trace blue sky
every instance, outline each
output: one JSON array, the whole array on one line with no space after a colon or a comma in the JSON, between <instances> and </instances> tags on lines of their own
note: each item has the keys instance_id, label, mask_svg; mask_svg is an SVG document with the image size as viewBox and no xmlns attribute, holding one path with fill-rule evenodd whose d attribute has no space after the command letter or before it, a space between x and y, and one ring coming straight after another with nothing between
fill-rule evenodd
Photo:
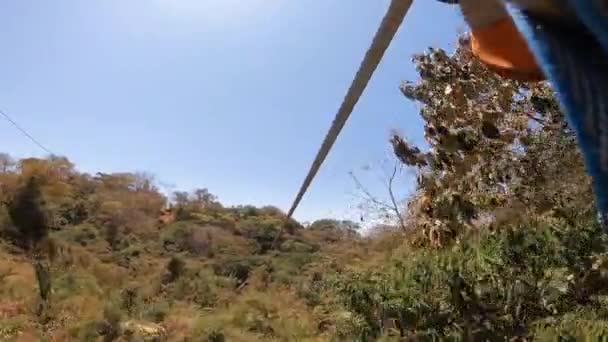
<instances>
[{"instance_id":1,"label":"blue sky","mask_svg":"<svg viewBox=\"0 0 608 342\"><path fill-rule=\"evenodd\" d=\"M52 1L8 0L0 2L0 43L0 107L55 153L69 157L82 172L147 171L180 190L206 186L226 204L250 203L258 205L271 204L287 210L323 138L390 1L316 0L58 0ZM431 45L452 49L462 21L456 9L427 0L416 1L388 52L296 214L296 219L307 220L325 216L344 217L353 214L355 186L347 173L354 169L366 186L380 197L386 195L379 179L384 159L389 155L388 137L391 129L397 129L412 141L422 142L422 127L417 106L401 96L398 87L401 81L417 78L410 57ZM45 155L39 148L0 118L0 149L17 157ZM402 195L412 188L412 179L405 174L398 182ZM361 170L364 165L372 165L372 171Z\"/></svg>"}]
</instances>

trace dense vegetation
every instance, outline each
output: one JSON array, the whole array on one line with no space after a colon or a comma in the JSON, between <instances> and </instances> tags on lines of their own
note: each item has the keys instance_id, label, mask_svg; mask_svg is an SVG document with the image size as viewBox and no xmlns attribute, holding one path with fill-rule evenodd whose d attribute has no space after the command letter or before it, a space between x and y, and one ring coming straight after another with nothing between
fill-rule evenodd
<instances>
[{"instance_id":1,"label":"dense vegetation","mask_svg":"<svg viewBox=\"0 0 608 342\"><path fill-rule=\"evenodd\" d=\"M362 237L355 222L322 219L304 227L273 207L226 207L206 189L174 193L169 200L155 187L153 178L145 174L83 174L65 158L15 159L2 154L0 161L0 339L22 341L136 341L143 340L196 341L292 341L457 340L574 340L608 335L608 263L606 238L596 223L592 195L576 144L546 84L530 85L500 79L474 60L463 43L452 56L441 50L431 50L414 58L421 79L402 85L404 96L419 103L428 145L419 149L395 135L391 141L398 161L418 172L417 190L409 202L404 219Z\"/></svg>"}]
</instances>

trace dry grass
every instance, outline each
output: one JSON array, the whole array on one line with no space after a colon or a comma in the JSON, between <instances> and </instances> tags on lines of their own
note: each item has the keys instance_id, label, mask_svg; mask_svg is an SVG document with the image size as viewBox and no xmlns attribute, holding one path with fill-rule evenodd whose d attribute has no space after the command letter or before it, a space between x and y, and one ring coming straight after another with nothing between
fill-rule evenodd
<instances>
[{"instance_id":1,"label":"dry grass","mask_svg":"<svg viewBox=\"0 0 608 342\"><path fill-rule=\"evenodd\" d=\"M35 286L36 282L33 268L30 262L23 258L13 256L8 254L0 255L0 275L2 275L2 281L0 281L0 297L2 301L11 300L31 301L35 293Z\"/></svg>"},{"instance_id":2,"label":"dry grass","mask_svg":"<svg viewBox=\"0 0 608 342\"><path fill-rule=\"evenodd\" d=\"M193 327L193 335L197 338L205 338L214 333L221 333L230 341L259 341L278 340L289 341L298 340L303 341L310 340L317 335L318 320L309 311L305 303L293 290L285 288L272 288L267 291L247 290L232 303L225 308L212 312L200 314Z\"/></svg>"},{"instance_id":3,"label":"dry grass","mask_svg":"<svg viewBox=\"0 0 608 342\"><path fill-rule=\"evenodd\" d=\"M195 325L198 316L201 310L191 305L179 304L175 306L168 312L163 324L171 341L182 341L189 336Z\"/></svg>"}]
</instances>

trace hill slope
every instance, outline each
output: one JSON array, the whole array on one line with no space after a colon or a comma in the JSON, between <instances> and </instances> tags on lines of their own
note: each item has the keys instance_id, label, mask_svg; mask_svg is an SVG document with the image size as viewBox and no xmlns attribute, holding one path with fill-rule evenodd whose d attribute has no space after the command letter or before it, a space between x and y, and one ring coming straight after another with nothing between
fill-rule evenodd
<instances>
[{"instance_id":1,"label":"hill slope","mask_svg":"<svg viewBox=\"0 0 608 342\"><path fill-rule=\"evenodd\" d=\"M19 341L364 341L387 340L556 340L597 339L607 335L608 267L606 234L598 228L589 181L574 139L547 84L530 85L501 79L472 59L464 43L451 56L438 49L414 57L421 79L403 84L404 96L419 103L429 149L416 148L396 135L391 140L398 160L418 173L417 188L400 227L374 231L370 237L360 237L355 223L321 219L305 228L274 207L225 207L206 189L173 194L172 205L155 187L152 178L144 174L82 174L66 158L12 160L8 155L0 155L0 339ZM286 229L273 246L279 227Z\"/></svg>"}]
</instances>

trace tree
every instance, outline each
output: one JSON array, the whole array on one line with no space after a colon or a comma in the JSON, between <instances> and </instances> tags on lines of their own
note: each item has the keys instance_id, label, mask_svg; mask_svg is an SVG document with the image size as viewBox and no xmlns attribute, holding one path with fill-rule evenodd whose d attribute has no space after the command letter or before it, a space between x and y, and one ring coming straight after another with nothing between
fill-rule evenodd
<instances>
[{"instance_id":1,"label":"tree","mask_svg":"<svg viewBox=\"0 0 608 342\"><path fill-rule=\"evenodd\" d=\"M128 191L135 190L136 184L136 178L134 174L128 173L115 173L111 174L101 173L97 173L95 180L100 183L101 187L109 191Z\"/></svg>"},{"instance_id":2,"label":"tree","mask_svg":"<svg viewBox=\"0 0 608 342\"><path fill-rule=\"evenodd\" d=\"M36 247L38 243L48 236L48 231L47 216L43 209L44 205L40 190L40 184L38 178L34 177L29 177L22 188L18 191L13 200L9 203L8 210L11 220L18 230L19 244L27 250L31 250Z\"/></svg>"},{"instance_id":3,"label":"tree","mask_svg":"<svg viewBox=\"0 0 608 342\"><path fill-rule=\"evenodd\" d=\"M33 176L37 176L42 181L58 180L65 181L74 174L74 166L66 157L50 156L48 159L26 158L19 161L18 168L22 176L26 178Z\"/></svg>"},{"instance_id":4,"label":"tree","mask_svg":"<svg viewBox=\"0 0 608 342\"><path fill-rule=\"evenodd\" d=\"M173 193L173 201L175 204L175 220L185 220L190 219L193 210L188 192L182 191L177 191Z\"/></svg>"},{"instance_id":5,"label":"tree","mask_svg":"<svg viewBox=\"0 0 608 342\"><path fill-rule=\"evenodd\" d=\"M429 146L427 151L407 143L396 134L391 140L395 154L402 163L417 169L417 192L414 200L410 202L410 223L423 229L438 246L445 240L455 238L463 229L475 227L483 217L491 224L501 224L501 217L511 217L510 222L530 220L576 220L579 216L593 214L593 197L572 132L565 122L550 88L544 83L531 85L501 78L487 69L472 56L466 37L462 37L455 53L451 57L442 50L429 49L428 53L418 55L413 58L421 78L416 83L406 82L401 87L404 96L421 104L420 115L424 122L425 139Z\"/></svg>"},{"instance_id":6,"label":"tree","mask_svg":"<svg viewBox=\"0 0 608 342\"><path fill-rule=\"evenodd\" d=\"M8 210L11 220L18 230L18 240L20 245L33 255L32 261L38 285L40 301L37 311L38 316L46 320L46 316L51 290L51 282L50 267L42 250L41 242L46 241L49 245L48 234L48 224L40 189L40 184L38 178L34 176L30 176L26 181L24 185L17 193L9 205Z\"/></svg>"},{"instance_id":7,"label":"tree","mask_svg":"<svg viewBox=\"0 0 608 342\"><path fill-rule=\"evenodd\" d=\"M207 188L203 188L201 189L197 189L193 191L195 201L203 207L215 201L216 201L217 197L209 192Z\"/></svg>"},{"instance_id":8,"label":"tree","mask_svg":"<svg viewBox=\"0 0 608 342\"><path fill-rule=\"evenodd\" d=\"M189 195L187 192L181 191L177 191L173 193L173 199L177 207L178 206L185 206L189 201Z\"/></svg>"},{"instance_id":9,"label":"tree","mask_svg":"<svg viewBox=\"0 0 608 342\"><path fill-rule=\"evenodd\" d=\"M154 175L144 172L138 172L133 175L133 190L137 191L150 192L157 192L158 190L154 183Z\"/></svg>"}]
</instances>

